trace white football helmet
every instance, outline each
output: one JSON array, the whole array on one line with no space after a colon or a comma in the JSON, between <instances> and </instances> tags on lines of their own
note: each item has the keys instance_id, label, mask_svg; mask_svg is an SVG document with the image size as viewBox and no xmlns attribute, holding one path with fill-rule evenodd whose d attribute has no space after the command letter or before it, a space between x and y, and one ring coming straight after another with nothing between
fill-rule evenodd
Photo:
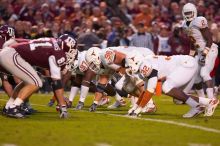
<instances>
[{"instance_id":1,"label":"white football helmet","mask_svg":"<svg viewBox=\"0 0 220 146\"><path fill-rule=\"evenodd\" d=\"M85 60L86 60L90 69L96 72L98 72L100 69L101 63L100 52L101 52L100 48L96 47L92 47L88 49L85 56Z\"/></svg>"},{"instance_id":2,"label":"white football helmet","mask_svg":"<svg viewBox=\"0 0 220 146\"><path fill-rule=\"evenodd\" d=\"M195 5L191 3L188 3L184 5L182 10L182 14L185 20L187 21L191 21L197 17L197 9Z\"/></svg>"},{"instance_id":3,"label":"white football helmet","mask_svg":"<svg viewBox=\"0 0 220 146\"><path fill-rule=\"evenodd\" d=\"M139 53L137 51L134 51L130 52L127 56L126 54L125 62L126 72L128 75L132 75L137 73L144 57Z\"/></svg>"}]
</instances>

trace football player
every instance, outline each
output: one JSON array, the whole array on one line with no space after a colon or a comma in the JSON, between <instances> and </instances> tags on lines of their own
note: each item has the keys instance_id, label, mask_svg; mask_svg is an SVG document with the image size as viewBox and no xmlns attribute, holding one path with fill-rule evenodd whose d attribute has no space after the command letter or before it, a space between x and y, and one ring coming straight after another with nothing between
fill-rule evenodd
<instances>
[{"instance_id":1,"label":"football player","mask_svg":"<svg viewBox=\"0 0 220 146\"><path fill-rule=\"evenodd\" d=\"M169 57L165 56L150 56L144 59L141 55L136 52L132 52L131 54L127 55L126 60L126 73L131 76L135 76L137 75L145 81L147 81L147 86L146 90L139 95L139 99L136 106L132 107L129 111L128 114L132 116L137 116L142 110L147 103L152 97L155 91L157 84L158 80L162 80L163 82L162 86L162 90L165 94L182 101L189 105L192 109L182 117L186 118L190 118L199 114L205 111L201 109L201 105L206 107L205 116L212 116L216 107L218 106L219 100L214 98L208 99L209 98L199 97L199 98L185 94L184 91L190 90L194 83L194 77L197 71L198 65L196 59L190 56L184 55L177 55ZM179 88L186 86L184 90L182 90Z\"/></svg>"},{"instance_id":2,"label":"football player","mask_svg":"<svg viewBox=\"0 0 220 146\"><path fill-rule=\"evenodd\" d=\"M198 77L195 83L195 86L197 94L202 97L205 97L204 91L202 85L202 81L205 82L205 83L207 87L206 91L208 98L214 98L214 91L212 79L209 73L213 70L215 62L218 52L217 45L213 43L212 36L212 35L209 28L208 27L207 19L205 17L199 16L197 18L197 10L195 5L191 3L188 3L184 5L182 10L182 14L185 20L183 23L183 28L187 34L191 41L192 46L190 51L190 55L192 56L196 56L197 59L199 63L199 67L200 71L198 73Z\"/></svg>"},{"instance_id":3,"label":"football player","mask_svg":"<svg viewBox=\"0 0 220 146\"><path fill-rule=\"evenodd\" d=\"M151 55L154 53L153 52L146 48L138 47L128 47L120 46L118 47L112 47L104 49L101 50L100 56L101 62L101 66L107 70L108 69L113 72L107 72L107 74L103 74L99 76L98 84L97 89L97 93L96 91L95 96L94 103L91 105L90 110L91 111L95 111L97 106L98 106L98 103L103 95L103 90L105 89L106 85L111 77L115 71L119 73L117 78L118 82L120 79L121 81L115 84L116 90L117 88L116 98L119 103L124 101L124 100L121 96L121 95L126 97L128 93L133 92L135 92L135 87L138 86L143 86L142 81L141 79L137 78L137 79L132 86L128 86L131 84L123 84L127 86L123 87L121 86L125 79L126 78L122 75L124 74L125 57L127 53L133 50L138 51L140 51L143 55L144 56ZM92 58L92 57L93 56L89 57Z\"/></svg>"},{"instance_id":4,"label":"football player","mask_svg":"<svg viewBox=\"0 0 220 146\"><path fill-rule=\"evenodd\" d=\"M13 86L18 84L22 81L20 79L16 77L11 75L6 71L2 68L0 68L1 74L2 85L4 90L8 96L9 97L9 101L7 102L5 107L3 109L3 115L4 115L6 111L9 107L10 103L12 100L13 99L17 97L13 97ZM1 50L5 47L21 42L26 42L30 40L22 39L15 38L15 32L14 28L11 27L7 25L2 25L0 28L0 46ZM22 108L23 109L25 113L30 114L36 111L34 110L33 110L28 101L29 100L26 100L23 105ZM10 99L11 97L12 99Z\"/></svg>"},{"instance_id":5,"label":"football player","mask_svg":"<svg viewBox=\"0 0 220 146\"><path fill-rule=\"evenodd\" d=\"M7 112L8 116L18 118L22 118L26 116L20 111L20 106L24 101L26 99L39 89L42 85L42 82L36 71L34 70L32 66L36 66L48 69L50 70L51 77L53 81L52 82L52 86L56 96L61 106L60 111L60 118L67 118L67 113L66 104L63 97L63 89L61 81L61 72L67 67L68 63L73 61L75 59L76 51L76 41L71 35L64 34L57 39L51 38L44 38L33 40L23 43L16 44L9 47L5 47L0 53L0 65L9 72L19 78L23 81L14 88L14 93L17 93L17 97L9 107Z\"/></svg>"}]
</instances>

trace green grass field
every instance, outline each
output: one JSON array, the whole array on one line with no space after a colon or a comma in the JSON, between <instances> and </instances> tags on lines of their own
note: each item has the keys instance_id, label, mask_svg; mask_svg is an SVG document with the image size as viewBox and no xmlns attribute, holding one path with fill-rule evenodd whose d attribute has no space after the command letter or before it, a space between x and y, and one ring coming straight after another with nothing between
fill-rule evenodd
<instances>
[{"instance_id":1,"label":"green grass field","mask_svg":"<svg viewBox=\"0 0 220 146\"><path fill-rule=\"evenodd\" d=\"M36 94L31 97L32 106L39 112L25 119L12 119L0 115L0 146L220 146L220 107L217 107L216 111L213 117L207 118L201 116L191 119L183 119L182 114L186 113L189 109L189 107L185 105L174 105L171 98L166 96L154 97L154 99L157 105L158 109L156 113L148 115L142 115L140 118L134 119L123 116L127 113L128 106L114 110L110 110L106 109L106 106L98 108L98 112L94 113L87 112L92 100L92 95L87 98L85 109L82 111L76 111L69 109L69 119L59 119L59 114L55 111L55 107L47 107L46 105L52 95ZM7 98L4 94L0 94L0 108L2 108L5 103ZM78 102L78 98L74 100ZM115 100L111 99L111 103Z\"/></svg>"}]
</instances>

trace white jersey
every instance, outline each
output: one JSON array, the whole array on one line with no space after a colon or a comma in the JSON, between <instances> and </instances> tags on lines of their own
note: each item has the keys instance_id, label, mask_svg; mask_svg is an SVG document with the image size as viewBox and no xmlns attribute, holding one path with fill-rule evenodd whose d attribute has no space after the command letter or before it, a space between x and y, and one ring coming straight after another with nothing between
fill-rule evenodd
<instances>
[{"instance_id":1,"label":"white jersey","mask_svg":"<svg viewBox=\"0 0 220 146\"><path fill-rule=\"evenodd\" d=\"M183 55L176 55L169 57L163 56L149 57L143 61L139 69L139 77L145 81L149 81L147 83L147 90L153 93L155 91L158 79L165 79L165 82L163 82L162 89L164 93L168 93L171 89L175 87L178 88L189 83L188 87L190 90L194 82L192 79L195 74L197 70L198 65L197 67L196 59L191 56ZM153 73L153 69L157 71L157 75L156 76L151 73Z\"/></svg>"},{"instance_id":2,"label":"white jersey","mask_svg":"<svg viewBox=\"0 0 220 146\"><path fill-rule=\"evenodd\" d=\"M76 69L76 74L84 74L84 73L88 68L89 67L85 59L85 57L86 51L82 51L84 52L78 52L77 59L74 61L78 62L76 64L77 68Z\"/></svg>"},{"instance_id":3,"label":"white jersey","mask_svg":"<svg viewBox=\"0 0 220 146\"><path fill-rule=\"evenodd\" d=\"M145 57L147 57L149 55L154 55L154 54L150 49L142 47L138 47L130 46L128 47L124 46L121 46L117 47L111 47L104 49L101 50L101 59L102 63L106 68L110 68L114 70L116 70L122 66L117 65L112 63L114 60L115 52L113 51L117 51L125 54L125 55L133 51L137 51Z\"/></svg>"},{"instance_id":4,"label":"white jersey","mask_svg":"<svg viewBox=\"0 0 220 146\"><path fill-rule=\"evenodd\" d=\"M148 66L151 66L153 70L154 69L158 71L158 79L165 78L174 71L175 71L176 68L180 66L191 67L193 67L195 64L196 63L194 58L190 56L184 55L175 55L173 56L150 56L145 59L142 63L139 70L140 70L140 77L144 79L146 78L146 72L147 72L149 68Z\"/></svg>"},{"instance_id":5,"label":"white jersey","mask_svg":"<svg viewBox=\"0 0 220 146\"><path fill-rule=\"evenodd\" d=\"M206 42L202 34L200 29L202 29L208 27L208 25L207 21L205 17L200 16L198 17L197 17L192 21L191 22L188 27L185 20L183 23L183 28L186 32L188 36L189 36L191 40L194 44L194 46L197 50L198 51L200 52L204 50L206 46Z\"/></svg>"}]
</instances>

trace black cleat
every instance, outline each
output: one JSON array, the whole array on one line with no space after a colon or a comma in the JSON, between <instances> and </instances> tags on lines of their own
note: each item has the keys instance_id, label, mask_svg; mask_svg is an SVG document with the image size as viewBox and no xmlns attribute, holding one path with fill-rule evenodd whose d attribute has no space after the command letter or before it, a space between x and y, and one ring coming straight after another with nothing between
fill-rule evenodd
<instances>
[{"instance_id":1,"label":"black cleat","mask_svg":"<svg viewBox=\"0 0 220 146\"><path fill-rule=\"evenodd\" d=\"M22 111L20 106L17 106L13 108L9 108L7 114L7 116L14 118L25 118L25 115Z\"/></svg>"},{"instance_id":2,"label":"black cleat","mask_svg":"<svg viewBox=\"0 0 220 146\"><path fill-rule=\"evenodd\" d=\"M51 107L54 105L55 101L52 99L50 99L49 103L47 104L50 108Z\"/></svg>"},{"instance_id":3,"label":"black cleat","mask_svg":"<svg viewBox=\"0 0 220 146\"><path fill-rule=\"evenodd\" d=\"M9 110L4 107L2 110L2 115L7 115L8 111Z\"/></svg>"},{"instance_id":4,"label":"black cleat","mask_svg":"<svg viewBox=\"0 0 220 146\"><path fill-rule=\"evenodd\" d=\"M75 109L78 110L82 110L82 109L84 106L84 102L79 101L78 104Z\"/></svg>"},{"instance_id":5,"label":"black cleat","mask_svg":"<svg viewBox=\"0 0 220 146\"><path fill-rule=\"evenodd\" d=\"M95 112L98 105L94 103L93 103L89 109L90 112Z\"/></svg>"}]
</instances>

